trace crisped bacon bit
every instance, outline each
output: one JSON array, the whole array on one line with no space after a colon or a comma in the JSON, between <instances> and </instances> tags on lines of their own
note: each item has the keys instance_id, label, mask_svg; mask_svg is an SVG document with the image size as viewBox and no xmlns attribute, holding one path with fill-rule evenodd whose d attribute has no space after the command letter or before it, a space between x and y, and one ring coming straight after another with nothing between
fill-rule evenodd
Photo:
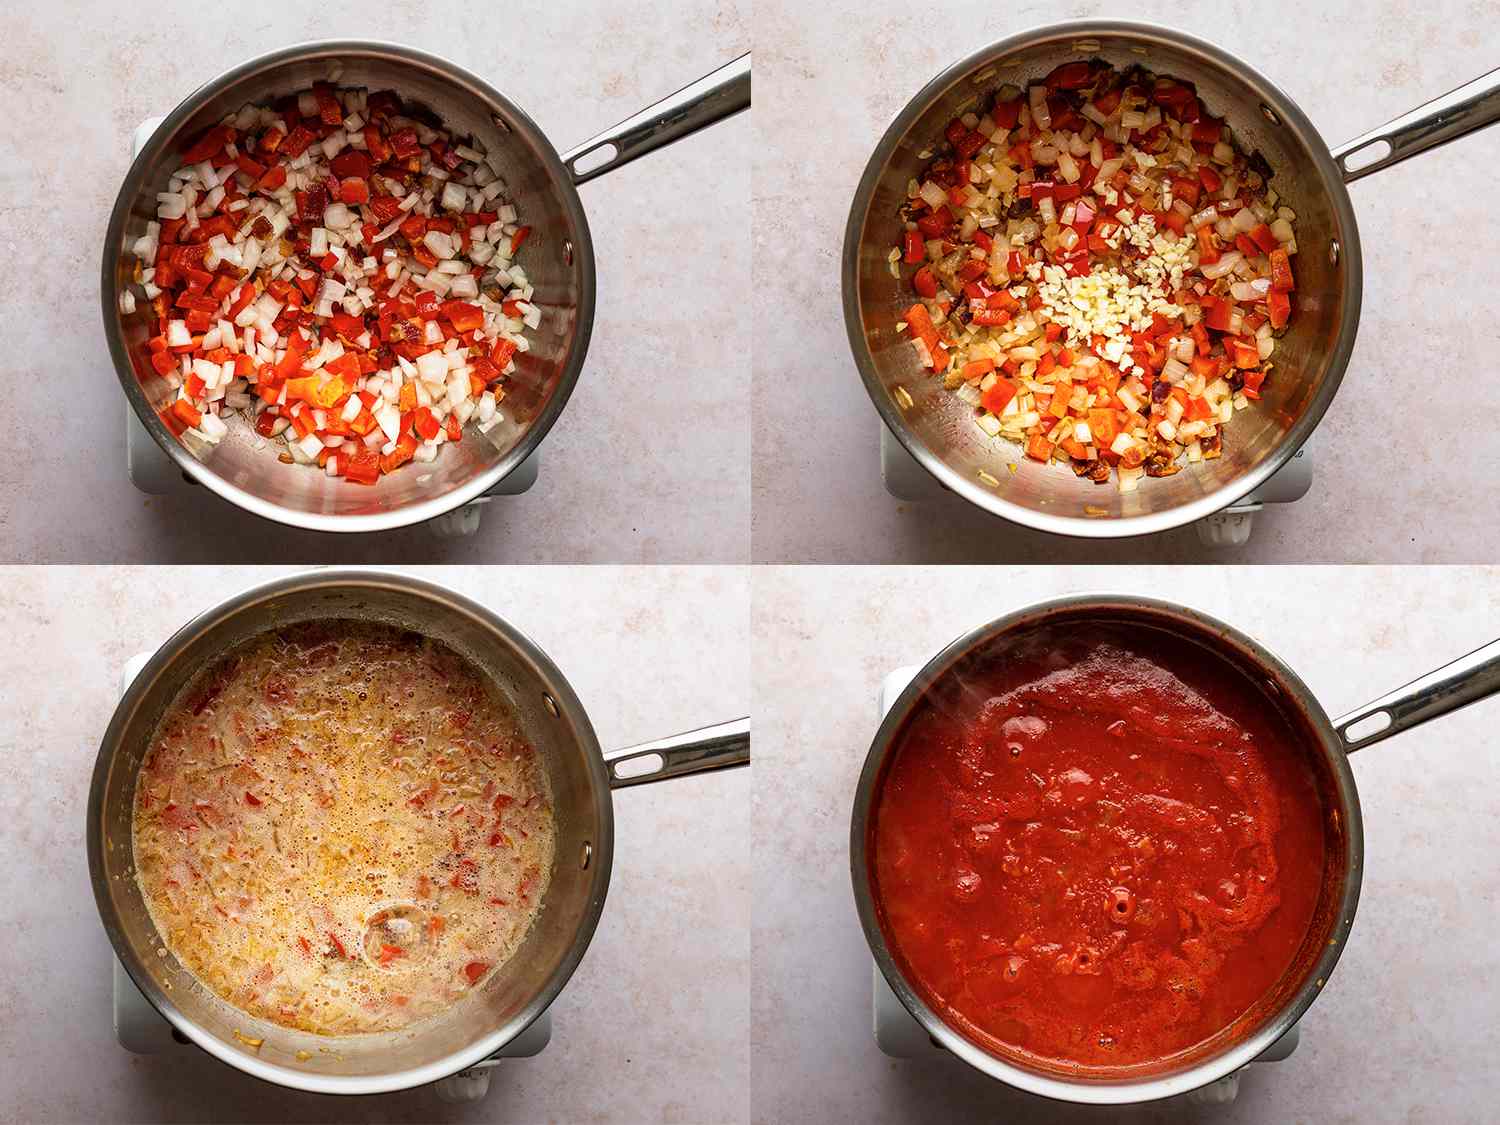
<instances>
[{"instance_id":1,"label":"crisped bacon bit","mask_svg":"<svg viewBox=\"0 0 1500 1125\"><path fill-rule=\"evenodd\" d=\"M131 248L141 267L121 301L135 307L138 288L155 327L142 356L173 392L158 416L178 436L190 429L211 444L227 435L226 418L241 415L259 437L283 443L277 458L320 468L325 474L368 486L410 462L430 462L473 421L482 433L497 425L513 356L528 349L525 330L539 327L542 313L518 255L531 232L508 201L498 163L475 138L462 141L406 117L396 95L322 84L268 106L246 106L192 141L158 200L157 218Z\"/></svg>"},{"instance_id":2,"label":"crisped bacon bit","mask_svg":"<svg viewBox=\"0 0 1500 1125\"><path fill-rule=\"evenodd\" d=\"M262 801L249 791L246 791L244 797L246 804L251 806L258 807L262 805Z\"/></svg>"}]
</instances>

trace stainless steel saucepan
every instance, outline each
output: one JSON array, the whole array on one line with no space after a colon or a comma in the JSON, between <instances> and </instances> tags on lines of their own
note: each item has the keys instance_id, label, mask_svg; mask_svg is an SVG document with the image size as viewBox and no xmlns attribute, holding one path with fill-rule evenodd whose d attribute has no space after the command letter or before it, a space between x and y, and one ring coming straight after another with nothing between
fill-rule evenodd
<instances>
[{"instance_id":1,"label":"stainless steel saucepan","mask_svg":"<svg viewBox=\"0 0 1500 1125\"><path fill-rule=\"evenodd\" d=\"M144 427L184 473L216 494L257 515L296 526L326 531L379 531L432 519L482 495L527 458L557 420L580 373L593 326L596 278L593 245L577 186L750 106L750 58L747 54L561 156L526 113L486 82L450 61L405 46L371 41L325 41L298 45L255 58L219 76L190 95L157 128L130 167L115 203L104 242L101 291L105 332L121 386ZM385 476L374 487L361 487L278 461L273 447L257 449L240 426L218 445L208 445L191 434L176 438L158 417L174 393L150 365L146 343L153 331L147 305L122 315L119 301L135 266L129 250L156 215L156 193L164 191L185 147L203 131L247 103L265 102L324 81L389 90L436 113L453 133L474 136L502 157L509 197L533 232L518 259L534 286L543 317L507 386L503 423L483 435L474 429L432 463Z\"/></svg>"},{"instance_id":2,"label":"stainless steel saucepan","mask_svg":"<svg viewBox=\"0 0 1500 1125\"><path fill-rule=\"evenodd\" d=\"M207 1052L245 1072L278 1084L322 1093L375 1094L434 1082L490 1056L534 1021L562 989L585 953L604 905L613 861L613 788L749 763L748 718L607 754L602 753L586 712L561 671L524 635L489 610L443 587L400 574L324 569L277 580L234 597L186 624L155 653L124 694L100 745L88 801L87 848L96 903L116 955L139 989L172 1025ZM154 727L181 688L228 649L254 635L295 622L323 619L357 619L388 623L442 641L473 661L510 700L549 777L558 838L550 883L537 918L514 956L448 1013L397 1032L330 1039L256 1020L213 995L167 950L146 909L135 875L131 827L136 779ZM258 1051L249 1050L235 1032L265 1041Z\"/></svg>"},{"instance_id":3,"label":"stainless steel saucepan","mask_svg":"<svg viewBox=\"0 0 1500 1125\"><path fill-rule=\"evenodd\" d=\"M1175 1096L1215 1082L1253 1061L1292 1028L1322 990L1342 951L1352 925L1363 874L1363 834L1360 801L1347 755L1419 724L1500 691L1500 639L1333 721L1296 673L1253 638L1207 615L1173 603L1129 595L1078 595L1039 603L986 624L956 640L928 662L892 705L872 742L855 792L850 841L852 882L859 916L875 961L898 998L938 1044L987 1075L1030 1093L1071 1102L1121 1105ZM1170 1070L1120 1078L1073 1078L1028 1067L984 1050L942 1019L910 984L888 944L873 891L872 810L894 747L930 689L962 677L976 659L992 660L1038 629L1098 622L1157 628L1194 642L1245 673L1303 736L1309 766L1319 783L1325 814L1326 859L1321 897L1299 954L1280 982L1232 1029L1211 1039Z\"/></svg>"},{"instance_id":4,"label":"stainless steel saucepan","mask_svg":"<svg viewBox=\"0 0 1500 1125\"><path fill-rule=\"evenodd\" d=\"M843 248L842 292L847 334L862 380L882 420L917 462L953 493L996 515L1044 531L1083 537L1119 537L1163 531L1216 513L1262 485L1307 441L1335 395L1351 355L1360 311L1362 279L1359 237L1346 183L1500 120L1500 69L1331 151L1293 100L1246 63L1212 44L1175 30L1143 23L1091 20L1056 24L1012 36L983 48L945 70L919 91L888 127L865 168L850 209ZM899 214L909 185L943 146L943 129L957 114L984 110L997 87L1038 79L1062 62L1094 56L1121 67L1138 66L1194 83L1207 108L1226 119L1243 148L1260 151L1276 172L1270 184L1298 216L1294 317L1275 354L1276 375L1265 384L1264 397L1225 428L1222 455L1165 478L1148 478L1129 494L1077 477L1065 467L1031 462L1009 443L986 437L974 424L974 411L921 366L907 336L896 333L901 311L912 301L909 278L893 278L887 256L903 234Z\"/></svg>"}]
</instances>

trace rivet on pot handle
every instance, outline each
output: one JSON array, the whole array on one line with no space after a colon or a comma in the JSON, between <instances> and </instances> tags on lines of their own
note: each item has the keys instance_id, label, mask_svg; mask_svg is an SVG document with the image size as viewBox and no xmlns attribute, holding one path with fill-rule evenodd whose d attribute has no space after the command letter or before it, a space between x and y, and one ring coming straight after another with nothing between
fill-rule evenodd
<instances>
[{"instance_id":1,"label":"rivet on pot handle","mask_svg":"<svg viewBox=\"0 0 1500 1125\"><path fill-rule=\"evenodd\" d=\"M750 107L751 103L751 55L747 53L733 61L565 153L562 158L576 184L581 184ZM612 155L581 170L576 166L583 158L606 148L612 148Z\"/></svg>"},{"instance_id":2,"label":"rivet on pot handle","mask_svg":"<svg viewBox=\"0 0 1500 1125\"><path fill-rule=\"evenodd\" d=\"M1500 121L1500 69L1496 69L1333 150L1331 154L1347 183L1369 174L1394 165L1410 157ZM1367 159L1350 161L1359 154Z\"/></svg>"},{"instance_id":3,"label":"rivet on pot handle","mask_svg":"<svg viewBox=\"0 0 1500 1125\"><path fill-rule=\"evenodd\" d=\"M746 717L618 750L604 753L612 788L620 788L712 770L746 766L750 763L750 719ZM621 767L633 762L655 767L621 773Z\"/></svg>"},{"instance_id":4,"label":"rivet on pot handle","mask_svg":"<svg viewBox=\"0 0 1500 1125\"><path fill-rule=\"evenodd\" d=\"M1500 640L1496 640L1336 720L1333 724L1348 754L1438 716L1478 701L1500 691ZM1357 727L1368 726L1383 717L1387 722L1370 730L1353 731Z\"/></svg>"}]
</instances>

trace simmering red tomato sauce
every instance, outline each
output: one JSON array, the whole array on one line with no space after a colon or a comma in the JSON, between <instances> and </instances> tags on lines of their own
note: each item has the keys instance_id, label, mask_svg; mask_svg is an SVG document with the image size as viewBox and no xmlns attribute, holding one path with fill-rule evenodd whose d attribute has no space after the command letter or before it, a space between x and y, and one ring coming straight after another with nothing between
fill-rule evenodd
<instances>
[{"instance_id":1,"label":"simmering red tomato sauce","mask_svg":"<svg viewBox=\"0 0 1500 1125\"><path fill-rule=\"evenodd\" d=\"M1231 1028L1283 979L1307 936L1324 879L1324 804L1301 736L1266 694L1224 658L1188 640L1148 626L1090 623L1050 626L967 665L933 689L899 737L876 798L870 864L885 938L907 978L939 1016L992 1054L1068 1072L1166 1067L1174 1057Z\"/></svg>"}]
</instances>

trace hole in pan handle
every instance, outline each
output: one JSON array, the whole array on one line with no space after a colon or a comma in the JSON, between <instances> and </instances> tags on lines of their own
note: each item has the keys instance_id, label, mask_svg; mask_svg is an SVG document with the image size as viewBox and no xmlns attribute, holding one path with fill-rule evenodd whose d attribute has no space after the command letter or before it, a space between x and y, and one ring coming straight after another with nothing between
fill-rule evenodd
<instances>
[{"instance_id":1,"label":"hole in pan handle","mask_svg":"<svg viewBox=\"0 0 1500 1125\"><path fill-rule=\"evenodd\" d=\"M612 788L621 788L705 771L745 766L750 763L750 719L746 717L605 753L604 757Z\"/></svg>"},{"instance_id":2,"label":"hole in pan handle","mask_svg":"<svg viewBox=\"0 0 1500 1125\"><path fill-rule=\"evenodd\" d=\"M1407 729L1500 692L1500 640L1496 640L1336 720L1333 724L1348 754Z\"/></svg>"},{"instance_id":3,"label":"hole in pan handle","mask_svg":"<svg viewBox=\"0 0 1500 1125\"><path fill-rule=\"evenodd\" d=\"M578 185L750 107L751 101L751 55L747 53L565 153L562 158Z\"/></svg>"},{"instance_id":4,"label":"hole in pan handle","mask_svg":"<svg viewBox=\"0 0 1500 1125\"><path fill-rule=\"evenodd\" d=\"M1500 121L1500 69L1496 69L1333 150L1331 154L1347 183L1398 163L1410 157Z\"/></svg>"}]
</instances>

